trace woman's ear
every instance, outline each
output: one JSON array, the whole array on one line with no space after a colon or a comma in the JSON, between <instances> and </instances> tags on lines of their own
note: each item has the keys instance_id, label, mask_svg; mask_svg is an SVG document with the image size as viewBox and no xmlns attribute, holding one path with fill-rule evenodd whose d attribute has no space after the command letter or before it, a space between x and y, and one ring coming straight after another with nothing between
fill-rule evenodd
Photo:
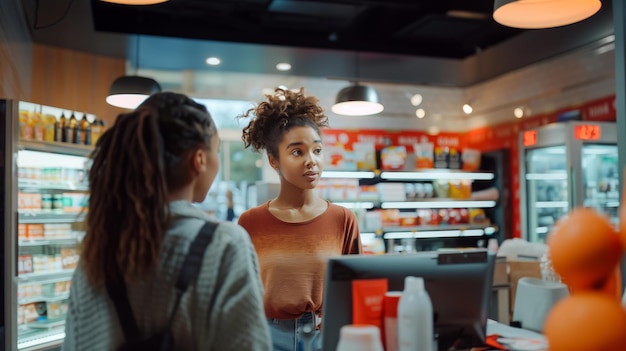
<instances>
[{"instance_id":1,"label":"woman's ear","mask_svg":"<svg viewBox=\"0 0 626 351\"><path fill-rule=\"evenodd\" d=\"M270 165L273 169L278 170L279 163L277 159L272 155L268 153L268 160Z\"/></svg>"},{"instance_id":2,"label":"woman's ear","mask_svg":"<svg viewBox=\"0 0 626 351\"><path fill-rule=\"evenodd\" d=\"M192 161L194 170L198 173L201 173L205 171L207 166L207 160L205 152L201 149L200 148L196 150L195 150L192 155Z\"/></svg>"}]
</instances>

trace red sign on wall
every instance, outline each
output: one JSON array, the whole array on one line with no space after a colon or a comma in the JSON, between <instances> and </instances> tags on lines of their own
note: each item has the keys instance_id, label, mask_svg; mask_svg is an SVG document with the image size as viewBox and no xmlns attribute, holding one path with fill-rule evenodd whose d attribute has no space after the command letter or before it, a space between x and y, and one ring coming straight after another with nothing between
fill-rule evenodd
<instances>
[{"instance_id":1,"label":"red sign on wall","mask_svg":"<svg viewBox=\"0 0 626 351\"><path fill-rule=\"evenodd\" d=\"M597 125L576 125L574 128L574 138L581 140L599 140L601 135L601 128Z\"/></svg>"}]
</instances>

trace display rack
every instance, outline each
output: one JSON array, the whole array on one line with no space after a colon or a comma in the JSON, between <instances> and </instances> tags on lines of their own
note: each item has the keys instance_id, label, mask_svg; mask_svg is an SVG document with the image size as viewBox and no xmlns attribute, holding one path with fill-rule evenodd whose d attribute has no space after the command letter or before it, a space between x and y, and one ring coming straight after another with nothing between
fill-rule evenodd
<instances>
[{"instance_id":1,"label":"display rack","mask_svg":"<svg viewBox=\"0 0 626 351\"><path fill-rule=\"evenodd\" d=\"M32 195L41 197L57 195L59 203L54 208L43 205L39 208L31 202L28 208L18 207L18 228L17 249L19 261L17 281L17 317L17 350L40 350L61 345L65 336L65 315L72 276L74 272L78 255L78 246L84 234L83 224L86 213L77 209L78 205L72 202L73 194L86 197L88 190L86 175L87 156L91 153L92 147L65 143L28 140L18 140L18 176L17 183L19 206L24 206L20 197ZM69 163L59 162L52 164L37 160L24 160L34 154L41 154L50 158L65 157L72 158ZM58 179L71 177L64 172L65 168L82 171L80 179ZM52 169L63 176L56 175L50 176L46 169ZM37 228L37 234L30 238L30 228ZM42 173L32 174L33 170Z\"/></svg>"}]
</instances>

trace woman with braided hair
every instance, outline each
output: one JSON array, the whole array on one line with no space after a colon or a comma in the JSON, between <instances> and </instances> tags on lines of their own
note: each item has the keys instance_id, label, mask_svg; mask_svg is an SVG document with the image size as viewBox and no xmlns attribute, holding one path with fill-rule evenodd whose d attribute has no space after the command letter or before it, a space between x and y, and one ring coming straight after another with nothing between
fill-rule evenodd
<instances>
[{"instance_id":1,"label":"woman with braided hair","mask_svg":"<svg viewBox=\"0 0 626 351\"><path fill-rule=\"evenodd\" d=\"M89 179L90 200L80 261L72 280L66 326L65 350L114 350L125 341L114 304L107 293L106 283L120 277L125 282L129 304L141 335L153 335L166 327L175 302L176 292L175 286L183 261L194 238L204 223L214 221L206 213L191 203L204 200L219 168L218 148L220 143L216 126L206 108L182 94L163 92L151 96L135 110L118 116L115 124L100 137L91 156ZM262 307L262 286L259 278L257 257L248 235L242 227L230 222L220 222L215 229L213 239L204 252L198 276L182 296L171 325L174 350L271 350L270 338Z\"/></svg>"},{"instance_id":2,"label":"woman with braided hair","mask_svg":"<svg viewBox=\"0 0 626 351\"><path fill-rule=\"evenodd\" d=\"M266 150L269 163L278 173L280 180L280 189L278 197L240 214L239 222L249 233L259 258L262 282L265 289L264 300L265 313L269 323L274 351L288 351L317 349L321 348L320 329L320 313L322 309L323 287L327 258L332 255L359 254L362 250L356 216L346 208L330 203L314 192L323 170L324 160L320 128L328 126L327 118L315 97L304 95L303 88L296 92L276 88L274 95L267 95L267 99L245 113L240 117L254 117L244 130L242 138L246 147L251 147L255 151ZM302 345L304 339L312 344Z\"/></svg>"}]
</instances>

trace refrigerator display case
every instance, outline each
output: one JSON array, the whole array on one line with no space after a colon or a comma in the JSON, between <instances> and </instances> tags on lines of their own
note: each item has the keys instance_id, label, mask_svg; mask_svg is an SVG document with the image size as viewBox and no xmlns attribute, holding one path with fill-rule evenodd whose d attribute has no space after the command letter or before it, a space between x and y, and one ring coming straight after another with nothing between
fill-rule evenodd
<instances>
[{"instance_id":1,"label":"refrigerator display case","mask_svg":"<svg viewBox=\"0 0 626 351\"><path fill-rule=\"evenodd\" d=\"M520 188L522 237L531 242L545 242L552 228L557 221L575 207L590 207L608 215L613 223L617 226L619 205L619 184L617 136L615 123L601 122L594 123L579 121L569 121L547 125L536 129L520 132Z\"/></svg>"},{"instance_id":2,"label":"refrigerator display case","mask_svg":"<svg viewBox=\"0 0 626 351\"><path fill-rule=\"evenodd\" d=\"M85 215L83 210L88 198L87 173L87 157L93 147L65 142L55 142L53 136L56 130L52 128L60 115L70 111L18 101L0 100L0 115L4 129L4 200L3 204L4 238L4 319L5 332L4 350L44 350L58 348L62 343L65 336L65 321L72 275L77 265L79 254L79 245L84 233L83 223ZM49 125L41 121L49 116ZM46 130L53 135L44 136Z\"/></svg>"}]
</instances>

